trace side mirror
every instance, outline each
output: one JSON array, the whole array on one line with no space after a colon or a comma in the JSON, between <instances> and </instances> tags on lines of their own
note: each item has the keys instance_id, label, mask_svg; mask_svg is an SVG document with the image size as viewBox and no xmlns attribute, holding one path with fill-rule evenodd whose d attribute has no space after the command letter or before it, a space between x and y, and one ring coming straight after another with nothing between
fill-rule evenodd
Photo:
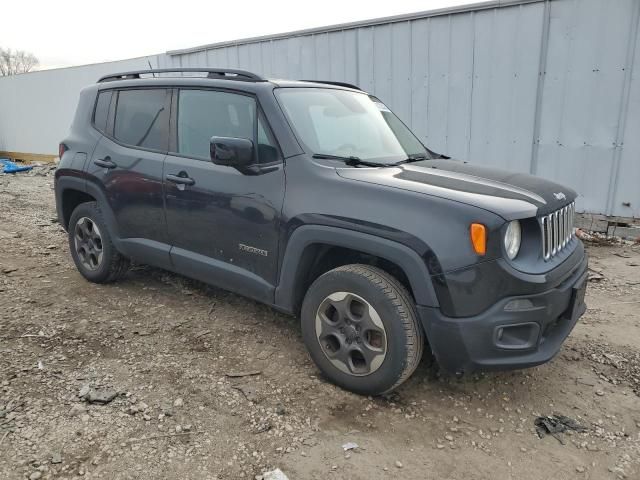
<instances>
[{"instance_id":1,"label":"side mirror","mask_svg":"<svg viewBox=\"0 0 640 480\"><path fill-rule=\"evenodd\" d=\"M219 165L238 167L244 167L254 163L254 146L253 141L245 138L227 137L223 137L213 136L210 140L210 157L212 162Z\"/></svg>"}]
</instances>

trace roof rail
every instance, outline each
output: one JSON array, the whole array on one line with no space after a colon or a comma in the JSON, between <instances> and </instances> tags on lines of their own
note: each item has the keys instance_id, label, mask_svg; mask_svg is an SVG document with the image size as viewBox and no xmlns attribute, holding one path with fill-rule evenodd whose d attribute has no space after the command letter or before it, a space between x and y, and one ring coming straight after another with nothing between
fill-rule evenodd
<instances>
[{"instance_id":1,"label":"roof rail","mask_svg":"<svg viewBox=\"0 0 640 480\"><path fill-rule=\"evenodd\" d=\"M257 82L266 81L262 77L250 72L242 70L209 68L165 68L161 69L152 69L132 71L107 75L100 78L97 83L112 81L131 79L139 79L142 74L146 74L153 75L163 73L207 73L207 78L220 79L237 80L242 81Z\"/></svg>"},{"instance_id":2,"label":"roof rail","mask_svg":"<svg viewBox=\"0 0 640 480\"><path fill-rule=\"evenodd\" d=\"M357 86L349 83L336 81L313 80L301 80L299 81L308 82L319 83L332 85L344 87L358 90L362 90Z\"/></svg>"}]
</instances>

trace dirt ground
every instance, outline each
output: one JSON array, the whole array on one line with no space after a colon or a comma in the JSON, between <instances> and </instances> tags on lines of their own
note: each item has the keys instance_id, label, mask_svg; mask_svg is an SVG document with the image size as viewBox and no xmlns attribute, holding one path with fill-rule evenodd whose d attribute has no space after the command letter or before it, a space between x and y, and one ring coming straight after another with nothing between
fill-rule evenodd
<instances>
[{"instance_id":1,"label":"dirt ground","mask_svg":"<svg viewBox=\"0 0 640 480\"><path fill-rule=\"evenodd\" d=\"M40 170L31 174L0 175L0 478L209 479L251 479L277 467L291 479L577 479L640 478L640 245L624 244L588 245L593 272L587 296L588 310L556 358L546 366L520 371L470 376L460 380L439 377L426 363L396 393L384 398L367 398L345 392L324 381L306 354L297 321L247 299L145 266L136 267L122 282L104 287L86 282L75 269L68 252L65 234L55 219L52 176ZM533 422L538 415L563 414L576 420L587 430L538 438ZM118 394L109 404L90 403L78 397L88 389L110 389ZM356 442L358 448L344 452L346 442Z\"/></svg>"}]
</instances>

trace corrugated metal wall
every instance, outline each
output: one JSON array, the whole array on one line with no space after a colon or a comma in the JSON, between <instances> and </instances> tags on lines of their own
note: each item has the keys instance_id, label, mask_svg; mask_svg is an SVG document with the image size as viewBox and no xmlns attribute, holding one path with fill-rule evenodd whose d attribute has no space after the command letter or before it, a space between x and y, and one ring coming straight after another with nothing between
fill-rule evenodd
<instances>
[{"instance_id":1,"label":"corrugated metal wall","mask_svg":"<svg viewBox=\"0 0 640 480\"><path fill-rule=\"evenodd\" d=\"M623 145L626 140L632 141L639 131L624 131L625 122L638 124L638 96L632 109L629 91L634 67L631 55L638 43L638 21L640 14L640 0L599 1L595 0L552 1L548 23L548 47L541 86L539 145L533 163L535 173L573 186L581 192L580 208L590 212L640 217L640 189L628 183L618 181L636 172L635 180L639 182L638 169L640 150L637 143L634 150ZM636 63L635 91L639 88L637 74L640 63ZM625 163L620 163L623 147L625 151ZM635 110L635 119L629 117ZM627 201L631 206L625 207Z\"/></svg>"},{"instance_id":2,"label":"corrugated metal wall","mask_svg":"<svg viewBox=\"0 0 640 480\"><path fill-rule=\"evenodd\" d=\"M425 13L202 47L155 57L152 62L160 67L222 67L247 69L271 78L339 80L355 83L384 100L432 149L475 163L534 173L568 185L580 192L579 211L640 218L640 73L639 0L556 0L550 1L506 0L468 6L448 11ZM4 133L0 110L0 136ZM0 80L0 92L2 96L4 80Z\"/></svg>"}]
</instances>

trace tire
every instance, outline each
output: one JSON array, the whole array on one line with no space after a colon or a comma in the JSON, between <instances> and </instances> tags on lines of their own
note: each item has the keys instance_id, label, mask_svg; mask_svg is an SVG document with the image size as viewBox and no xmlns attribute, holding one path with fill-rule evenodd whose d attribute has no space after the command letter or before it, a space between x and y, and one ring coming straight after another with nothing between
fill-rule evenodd
<instances>
[{"instance_id":1,"label":"tire","mask_svg":"<svg viewBox=\"0 0 640 480\"><path fill-rule=\"evenodd\" d=\"M424 335L418 319L414 303L406 289L392 276L377 268L366 265L354 264L339 267L324 274L315 280L307 292L302 305L301 318L303 338L312 359L317 366L330 381L347 390L364 395L378 395L390 392L409 378L419 364L424 349Z\"/></svg>"},{"instance_id":2,"label":"tire","mask_svg":"<svg viewBox=\"0 0 640 480\"><path fill-rule=\"evenodd\" d=\"M71 216L68 229L68 239L71 255L78 270L84 278L94 283L110 283L118 280L125 275L130 265L129 260L118 252L113 244L109 230L97 202L87 202L79 205L75 208Z\"/></svg>"}]
</instances>

